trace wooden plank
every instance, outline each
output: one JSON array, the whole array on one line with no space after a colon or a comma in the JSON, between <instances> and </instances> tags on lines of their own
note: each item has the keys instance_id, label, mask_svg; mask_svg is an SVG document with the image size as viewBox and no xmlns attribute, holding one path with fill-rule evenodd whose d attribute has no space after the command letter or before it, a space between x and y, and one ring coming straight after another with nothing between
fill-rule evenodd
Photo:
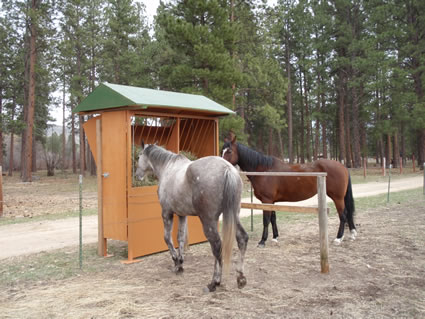
<instances>
[{"instance_id":1,"label":"wooden plank","mask_svg":"<svg viewBox=\"0 0 425 319\"><path fill-rule=\"evenodd\" d=\"M318 213L318 208L314 207L291 206L285 205L268 204L256 203L241 203L241 208L256 209L262 210L277 211L293 212L308 213Z\"/></svg>"},{"instance_id":2,"label":"wooden plank","mask_svg":"<svg viewBox=\"0 0 425 319\"><path fill-rule=\"evenodd\" d=\"M327 208L326 197L326 178L321 176L317 178L318 197L319 211L319 229L320 249L321 271L323 273L329 273L328 250L328 218L326 212Z\"/></svg>"},{"instance_id":3,"label":"wooden plank","mask_svg":"<svg viewBox=\"0 0 425 319\"><path fill-rule=\"evenodd\" d=\"M127 129L129 128L127 115L125 111L117 112L106 112L102 114L102 175L102 192L103 220L103 230L105 238L125 241L128 239L127 226L127 149Z\"/></svg>"},{"instance_id":4,"label":"wooden plank","mask_svg":"<svg viewBox=\"0 0 425 319\"><path fill-rule=\"evenodd\" d=\"M310 176L310 177L315 176L317 177L322 176L327 176L327 172L244 172L242 171L239 173L244 175L251 176L295 176L299 177Z\"/></svg>"}]
</instances>

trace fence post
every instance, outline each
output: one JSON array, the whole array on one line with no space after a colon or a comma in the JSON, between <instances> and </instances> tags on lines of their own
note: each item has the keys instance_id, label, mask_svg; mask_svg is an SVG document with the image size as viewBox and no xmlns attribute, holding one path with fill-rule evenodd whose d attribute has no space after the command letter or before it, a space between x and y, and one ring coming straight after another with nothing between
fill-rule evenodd
<instances>
[{"instance_id":1,"label":"fence post","mask_svg":"<svg viewBox=\"0 0 425 319\"><path fill-rule=\"evenodd\" d=\"M3 190L2 186L3 188L2 182L3 184L2 177L2 166L0 166L0 217L4 216L3 215Z\"/></svg>"},{"instance_id":2,"label":"fence post","mask_svg":"<svg viewBox=\"0 0 425 319\"><path fill-rule=\"evenodd\" d=\"M82 269L82 216L83 204L82 191L83 175L80 174L79 177L79 268Z\"/></svg>"},{"instance_id":3,"label":"fence post","mask_svg":"<svg viewBox=\"0 0 425 319\"><path fill-rule=\"evenodd\" d=\"M102 133L101 124L101 120L97 118L96 123L96 140L97 164L96 162L97 168L97 174L98 196L98 247L97 251L99 256L106 256L106 239L104 238L103 223L103 201L102 178L102 139L101 135Z\"/></svg>"},{"instance_id":4,"label":"fence post","mask_svg":"<svg viewBox=\"0 0 425 319\"><path fill-rule=\"evenodd\" d=\"M328 229L327 224L328 224L326 196L326 177L322 176L318 176L317 179L318 198L319 210L319 227L320 247L321 269L321 273L329 273L328 250Z\"/></svg>"}]
</instances>

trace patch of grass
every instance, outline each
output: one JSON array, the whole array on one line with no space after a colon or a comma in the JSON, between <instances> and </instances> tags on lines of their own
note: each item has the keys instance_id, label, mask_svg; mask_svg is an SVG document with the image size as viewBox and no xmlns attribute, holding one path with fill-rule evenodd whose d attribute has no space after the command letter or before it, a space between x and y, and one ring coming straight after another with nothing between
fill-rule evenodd
<instances>
[{"instance_id":1,"label":"patch of grass","mask_svg":"<svg viewBox=\"0 0 425 319\"><path fill-rule=\"evenodd\" d=\"M36 283L61 280L81 275L87 273L98 273L106 271L112 267L119 267L123 265L118 261L127 259L127 242L108 241L108 251L113 257L102 258L97 255L97 248L96 244L91 244L83 245L82 269L79 268L79 252L78 247L69 248L47 252L43 252L28 256L16 257L0 261L0 286L11 286L23 283Z\"/></svg>"}]
</instances>

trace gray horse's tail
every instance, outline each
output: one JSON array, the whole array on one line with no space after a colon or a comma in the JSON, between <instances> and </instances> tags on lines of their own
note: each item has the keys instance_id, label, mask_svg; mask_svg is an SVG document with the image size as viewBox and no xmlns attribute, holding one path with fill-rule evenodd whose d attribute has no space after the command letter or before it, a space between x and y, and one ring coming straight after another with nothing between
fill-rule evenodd
<instances>
[{"instance_id":1,"label":"gray horse's tail","mask_svg":"<svg viewBox=\"0 0 425 319\"><path fill-rule=\"evenodd\" d=\"M236 234L236 227L237 219L239 216L240 204L241 200L242 182L240 176L231 169L229 168L224 171L224 183L222 207L223 214L222 235L222 251L221 251L223 263L223 268L225 273L229 272L232 253L234 239Z\"/></svg>"}]
</instances>

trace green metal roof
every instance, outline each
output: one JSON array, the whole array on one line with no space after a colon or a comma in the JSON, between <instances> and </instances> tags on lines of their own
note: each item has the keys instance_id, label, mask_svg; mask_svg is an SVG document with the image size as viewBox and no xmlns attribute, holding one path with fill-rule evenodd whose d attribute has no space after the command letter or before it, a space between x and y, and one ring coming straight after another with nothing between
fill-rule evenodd
<instances>
[{"instance_id":1,"label":"green metal roof","mask_svg":"<svg viewBox=\"0 0 425 319\"><path fill-rule=\"evenodd\" d=\"M83 112L88 112L113 108L138 105L144 108L152 107L155 108L164 107L185 110L192 110L220 114L231 114L235 112L223 106L204 96L151 89L128 86L106 83L101 84L80 103L73 111L74 113Z\"/></svg>"}]
</instances>

